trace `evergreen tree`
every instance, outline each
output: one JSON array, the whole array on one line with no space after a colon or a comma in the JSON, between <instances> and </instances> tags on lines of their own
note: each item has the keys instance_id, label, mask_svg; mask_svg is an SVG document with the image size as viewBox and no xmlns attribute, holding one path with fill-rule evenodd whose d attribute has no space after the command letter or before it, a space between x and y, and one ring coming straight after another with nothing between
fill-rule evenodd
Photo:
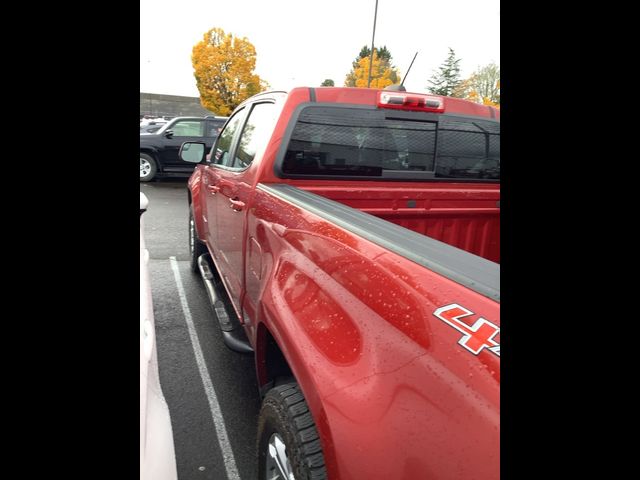
<instances>
[{"instance_id":1,"label":"evergreen tree","mask_svg":"<svg viewBox=\"0 0 640 480\"><path fill-rule=\"evenodd\" d=\"M456 59L454 50L449 47L449 53L443 64L439 67L439 71L435 72L429 81L428 89L432 94L447 96L453 96L457 92L461 82L460 75L460 66L459 68L460 59Z\"/></svg>"},{"instance_id":2,"label":"evergreen tree","mask_svg":"<svg viewBox=\"0 0 640 480\"><path fill-rule=\"evenodd\" d=\"M359 61L363 58L370 57L371 51L367 45L363 46L360 52L352 64L353 64L354 68L356 67Z\"/></svg>"},{"instance_id":3,"label":"evergreen tree","mask_svg":"<svg viewBox=\"0 0 640 480\"><path fill-rule=\"evenodd\" d=\"M386 60L384 61L390 62L391 60L391 55L389 51L386 47L387 46L383 46L379 49L376 49L376 52L381 60Z\"/></svg>"},{"instance_id":4,"label":"evergreen tree","mask_svg":"<svg viewBox=\"0 0 640 480\"><path fill-rule=\"evenodd\" d=\"M361 48L361 49L358 55L352 63L353 69L357 69L361 59L366 58L370 58L371 53L371 49L366 45ZM374 48L379 58L389 64L390 64L392 57L386 45L380 48Z\"/></svg>"}]
</instances>

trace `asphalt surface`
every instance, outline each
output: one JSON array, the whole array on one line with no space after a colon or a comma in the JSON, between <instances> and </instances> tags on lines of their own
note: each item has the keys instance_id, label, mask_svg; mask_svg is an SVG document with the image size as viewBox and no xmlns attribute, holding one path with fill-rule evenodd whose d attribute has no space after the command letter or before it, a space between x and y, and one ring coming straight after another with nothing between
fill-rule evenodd
<instances>
[{"instance_id":1,"label":"asphalt surface","mask_svg":"<svg viewBox=\"0 0 640 480\"><path fill-rule=\"evenodd\" d=\"M256 379L253 356L233 352L225 346L201 279L190 270L188 244L188 212L186 179L140 183L140 190L149 198L149 207L143 218L146 245L150 255L149 267L154 307L158 358L161 386L171 414L178 474L180 480L203 479L236 479L235 474L228 475L230 463L235 463L239 477L243 480L255 479L257 475L256 435L260 401ZM222 419L227 435L217 430L214 419L216 412L211 403L211 392L207 393L207 379L203 377L203 366L198 364L193 341L188 325L189 315L195 328L203 360L219 407L218 421ZM185 315L170 257L175 257L189 313ZM228 438L228 442L220 442L220 436ZM225 462L224 453L233 457Z\"/></svg>"}]
</instances>

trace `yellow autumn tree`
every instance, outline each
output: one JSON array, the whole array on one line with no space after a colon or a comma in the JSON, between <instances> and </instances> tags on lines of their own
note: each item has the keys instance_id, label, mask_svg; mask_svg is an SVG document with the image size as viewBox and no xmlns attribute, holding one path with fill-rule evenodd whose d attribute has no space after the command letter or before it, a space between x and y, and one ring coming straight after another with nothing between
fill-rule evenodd
<instances>
[{"instance_id":1,"label":"yellow autumn tree","mask_svg":"<svg viewBox=\"0 0 640 480\"><path fill-rule=\"evenodd\" d=\"M269 85L253 72L256 61L256 53L255 48L245 37L238 38L226 33L220 28L213 28L205 33L202 40L193 47L192 54L192 61L197 87L200 93L201 105L221 116L227 116L244 100L266 89Z\"/></svg>"},{"instance_id":2,"label":"yellow autumn tree","mask_svg":"<svg viewBox=\"0 0 640 480\"><path fill-rule=\"evenodd\" d=\"M479 69L471 75L471 77L462 82L457 96L479 103L500 108L500 72L499 68L496 64L492 63Z\"/></svg>"},{"instance_id":3,"label":"yellow autumn tree","mask_svg":"<svg viewBox=\"0 0 640 480\"><path fill-rule=\"evenodd\" d=\"M399 82L399 73L397 69L390 64L389 58L383 57L379 58L377 49L374 49L373 58L373 68L371 74L371 81L370 88L382 88ZM359 58L352 71L347 74L345 81L345 86L354 86L358 88L367 88L369 74L370 56Z\"/></svg>"}]
</instances>

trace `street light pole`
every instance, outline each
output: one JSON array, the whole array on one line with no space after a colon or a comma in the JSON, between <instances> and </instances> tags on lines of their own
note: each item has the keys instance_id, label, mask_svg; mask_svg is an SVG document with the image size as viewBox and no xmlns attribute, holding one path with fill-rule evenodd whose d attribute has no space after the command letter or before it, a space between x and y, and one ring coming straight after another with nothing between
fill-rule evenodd
<instances>
[{"instance_id":1,"label":"street light pole","mask_svg":"<svg viewBox=\"0 0 640 480\"><path fill-rule=\"evenodd\" d=\"M377 14L378 0L376 0L374 18L372 41L371 47L370 62L368 81L367 88L370 88L372 74L373 58L374 45L375 33Z\"/></svg>"}]
</instances>

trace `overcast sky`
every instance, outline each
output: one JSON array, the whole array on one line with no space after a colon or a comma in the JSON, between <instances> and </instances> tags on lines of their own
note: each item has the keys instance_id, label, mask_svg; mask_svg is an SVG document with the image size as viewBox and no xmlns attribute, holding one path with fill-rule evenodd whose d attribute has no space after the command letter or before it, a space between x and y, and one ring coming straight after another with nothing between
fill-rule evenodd
<instances>
[{"instance_id":1,"label":"overcast sky","mask_svg":"<svg viewBox=\"0 0 640 480\"><path fill-rule=\"evenodd\" d=\"M324 79L332 78L337 86L342 86L353 61L363 45L371 45L375 0L179 0L140 0L140 92L190 96L199 96L195 82L191 60L192 48L210 28L219 27L237 37L245 37L256 47L257 59L255 73L270 83L272 89L288 90L296 86L319 86ZM478 67L493 62L500 64L499 0L378 0L375 47L386 45L392 56L392 62L404 76L416 51L418 55L404 84L408 91L425 92L428 79L447 57L449 47L453 48L460 63L462 76L466 77Z\"/></svg>"}]
</instances>

